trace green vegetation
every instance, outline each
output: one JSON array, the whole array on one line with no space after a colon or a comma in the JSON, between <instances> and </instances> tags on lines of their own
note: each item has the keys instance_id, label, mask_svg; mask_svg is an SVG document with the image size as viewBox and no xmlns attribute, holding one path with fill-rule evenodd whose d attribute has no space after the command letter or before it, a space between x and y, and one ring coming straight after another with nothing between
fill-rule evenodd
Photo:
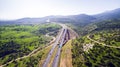
<instances>
[{"instance_id":1,"label":"green vegetation","mask_svg":"<svg viewBox=\"0 0 120 67\"><path fill-rule=\"evenodd\" d=\"M81 37L83 38L79 38L72 41L72 54L73 52L72 57L72 61L73 67L84 67L85 66L84 63L84 59L83 55L84 53L83 49L83 45L89 42L92 42L90 40L85 37Z\"/></svg>"},{"instance_id":2,"label":"green vegetation","mask_svg":"<svg viewBox=\"0 0 120 67\"><path fill-rule=\"evenodd\" d=\"M98 67L103 67L101 66L105 67L107 66L108 67L119 67L120 65L119 66L120 60L120 52L119 54L120 50L120 49L113 48L109 47L102 46L98 44L94 44L96 45L93 47L94 48L90 50L89 53L84 53L83 55L85 59L84 65L85 64L87 66L92 67L93 65L93 67L97 66Z\"/></svg>"},{"instance_id":3,"label":"green vegetation","mask_svg":"<svg viewBox=\"0 0 120 67\"><path fill-rule=\"evenodd\" d=\"M58 31L61 27L58 25L54 23L49 23L43 24L41 23L46 22L46 19L50 19L50 22L58 22L66 24L69 28L70 27L77 32L80 36L81 37L73 40L70 40L68 43L63 46L61 56L60 65L64 65L69 67L73 65L73 67L120 67L120 41L120 9L115 9L117 10L110 11L95 15L90 15L82 14L78 15L62 16L52 16L40 18L26 18L10 21L0 21L0 65L7 64L5 67L38 67L38 66L42 67L42 65L46 58L52 46L47 46L47 42L48 44L50 42L52 38L48 36L47 37L48 33L50 36L56 36L56 35ZM49 66L52 64L52 60L54 59L57 48L56 47L55 51L52 56ZM31 54L31 52L38 48L39 47L40 49ZM14 61L10 63L7 63L11 61ZM19 24L17 25L12 25L14 24ZM6 25L9 24L11 25ZM72 61L72 65L71 63Z\"/></svg>"},{"instance_id":4,"label":"green vegetation","mask_svg":"<svg viewBox=\"0 0 120 67\"><path fill-rule=\"evenodd\" d=\"M8 67L37 67L39 62L39 59L40 61L43 54L42 52L40 53L39 54L35 56L31 56L24 59L21 59L17 61L13 61L13 62L5 66Z\"/></svg>"},{"instance_id":5,"label":"green vegetation","mask_svg":"<svg viewBox=\"0 0 120 67\"><path fill-rule=\"evenodd\" d=\"M45 34L50 32L54 32L53 35L54 33L55 35L58 30L59 29L62 27L58 25L53 23L47 23L47 24L31 25L12 25L0 26L0 65L4 64L10 61L19 57L21 57L25 55L28 55L30 52L39 47L41 47L41 48L51 41L52 38L50 37L45 36ZM32 58L28 60L33 60L31 61L35 60L35 58ZM39 58L42 54L41 52L40 56L38 56ZM11 67L14 67L14 63L13 66ZM26 60L27 62L27 59Z\"/></svg>"},{"instance_id":6,"label":"green vegetation","mask_svg":"<svg viewBox=\"0 0 120 67\"><path fill-rule=\"evenodd\" d=\"M91 34L91 38L98 41L106 44L106 45L115 46L120 46L120 30L118 29L114 29L116 30L110 30L112 31L108 30L104 31L96 32L92 35Z\"/></svg>"},{"instance_id":7,"label":"green vegetation","mask_svg":"<svg viewBox=\"0 0 120 67\"><path fill-rule=\"evenodd\" d=\"M36 67L41 66L41 62L39 62L43 60L43 57L46 57L51 48L51 46L44 48L39 51L35 54L33 54L33 55L26 58L15 61L14 61L11 63L6 65L5 67Z\"/></svg>"},{"instance_id":8,"label":"green vegetation","mask_svg":"<svg viewBox=\"0 0 120 67\"><path fill-rule=\"evenodd\" d=\"M73 46L72 53L73 51L72 57L73 59L72 64L73 62L73 67L119 67L120 65L119 66L120 60L120 52L119 54L120 50L119 48L117 48L107 47L103 46L100 44L95 43L88 40L86 40L87 38L87 36L86 39L84 39L85 37L83 37L78 39L77 39L73 41L72 46ZM88 42L93 43L94 43L94 45L92 49L88 49L90 50L87 52L83 51L83 47L85 43L90 43Z\"/></svg>"},{"instance_id":9,"label":"green vegetation","mask_svg":"<svg viewBox=\"0 0 120 67\"><path fill-rule=\"evenodd\" d=\"M69 40L62 48L60 62L60 67L65 67L63 66L72 67L72 51L71 53L72 44L71 46L72 40Z\"/></svg>"},{"instance_id":10,"label":"green vegetation","mask_svg":"<svg viewBox=\"0 0 120 67\"><path fill-rule=\"evenodd\" d=\"M78 29L76 25L76 29L78 33L79 32L81 36L80 38L73 40L72 45L73 49L72 47L72 52L73 52L72 56L73 62L72 60L73 67L120 67L120 55L119 51L120 53L120 48L116 48L116 47L120 47L120 20L116 19L112 19L114 20L103 21L89 24L82 28L78 27ZM89 49L88 52L84 51L83 45L84 46L86 44L93 44L95 45L91 48L93 49ZM110 47L106 46L96 43L95 42L88 39L87 36L88 35L90 35L90 38L101 43L103 43L110 46L116 46L114 47Z\"/></svg>"},{"instance_id":11,"label":"green vegetation","mask_svg":"<svg viewBox=\"0 0 120 67\"><path fill-rule=\"evenodd\" d=\"M87 34L90 34L91 32L105 30L110 30L119 29L120 27L120 19L110 19L112 20L107 20L103 21L90 23L82 26L81 24L73 24L75 23L71 24L67 24L74 29L80 36L83 36Z\"/></svg>"}]
</instances>

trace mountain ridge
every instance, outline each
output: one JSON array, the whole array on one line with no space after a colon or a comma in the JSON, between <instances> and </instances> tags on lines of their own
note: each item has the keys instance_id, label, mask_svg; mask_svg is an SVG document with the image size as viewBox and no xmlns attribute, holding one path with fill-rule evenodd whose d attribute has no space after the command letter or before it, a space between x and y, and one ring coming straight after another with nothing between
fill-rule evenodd
<instances>
[{"instance_id":1,"label":"mountain ridge","mask_svg":"<svg viewBox=\"0 0 120 67\"><path fill-rule=\"evenodd\" d=\"M5 21L0 20L0 25L4 24L2 25L7 24L37 24L46 22L47 19L50 19L51 22L55 22L68 23L72 23L79 24L80 23L84 25L88 24L92 22L104 21L107 20L116 19L120 19L120 8L113 10L101 13L94 15L81 14L75 15L70 15L66 16L56 15L57 16L53 15L47 16L39 18L32 18L26 17L28 18L23 18L15 20L6 21L4 20Z\"/></svg>"}]
</instances>

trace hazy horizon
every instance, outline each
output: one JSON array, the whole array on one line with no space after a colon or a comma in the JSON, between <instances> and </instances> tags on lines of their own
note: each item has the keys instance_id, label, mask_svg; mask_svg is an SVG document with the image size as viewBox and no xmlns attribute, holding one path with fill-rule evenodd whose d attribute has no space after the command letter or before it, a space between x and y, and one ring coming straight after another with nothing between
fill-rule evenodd
<instances>
[{"instance_id":1,"label":"hazy horizon","mask_svg":"<svg viewBox=\"0 0 120 67\"><path fill-rule=\"evenodd\" d=\"M52 15L69 15L84 14L82 13L90 15L101 13L106 11L113 10L119 8L120 8L120 0L98 0L100 1L94 0L73 0L75 1L71 0L18 0L20 1L16 0L0 0L0 19L5 19L9 20L22 18L27 17L32 17L30 18L38 17L42 17Z\"/></svg>"}]
</instances>

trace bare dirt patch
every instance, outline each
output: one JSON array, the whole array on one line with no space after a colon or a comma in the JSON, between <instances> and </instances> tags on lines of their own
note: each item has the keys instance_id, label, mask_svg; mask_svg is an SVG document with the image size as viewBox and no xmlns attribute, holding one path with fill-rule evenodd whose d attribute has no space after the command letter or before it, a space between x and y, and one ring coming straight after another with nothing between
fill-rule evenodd
<instances>
[{"instance_id":1,"label":"bare dirt patch","mask_svg":"<svg viewBox=\"0 0 120 67\"><path fill-rule=\"evenodd\" d=\"M72 57L71 46L72 48L71 44L72 40L70 40L63 46L60 60L60 67L73 67L72 64Z\"/></svg>"}]
</instances>

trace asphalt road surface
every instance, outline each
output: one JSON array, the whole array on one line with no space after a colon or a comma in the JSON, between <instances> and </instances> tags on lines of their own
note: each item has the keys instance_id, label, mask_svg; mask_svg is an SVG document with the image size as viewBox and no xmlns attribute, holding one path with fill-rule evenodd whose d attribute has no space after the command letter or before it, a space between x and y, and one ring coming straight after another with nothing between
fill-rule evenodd
<instances>
[{"instance_id":1,"label":"asphalt road surface","mask_svg":"<svg viewBox=\"0 0 120 67\"><path fill-rule=\"evenodd\" d=\"M61 49L64 43L65 35L67 31L67 29L64 29L64 33L62 37L62 39L58 47L58 51L57 51L56 55L52 64L52 67L58 67L59 58L61 53Z\"/></svg>"},{"instance_id":2,"label":"asphalt road surface","mask_svg":"<svg viewBox=\"0 0 120 67\"><path fill-rule=\"evenodd\" d=\"M54 43L52 48L49 53L45 61L44 62L43 67L47 67L47 66L50 61L50 59L54 50L57 45L59 41L61 36L62 36L64 30L64 26L62 29L62 30L59 35L56 39L55 43Z\"/></svg>"}]
</instances>

